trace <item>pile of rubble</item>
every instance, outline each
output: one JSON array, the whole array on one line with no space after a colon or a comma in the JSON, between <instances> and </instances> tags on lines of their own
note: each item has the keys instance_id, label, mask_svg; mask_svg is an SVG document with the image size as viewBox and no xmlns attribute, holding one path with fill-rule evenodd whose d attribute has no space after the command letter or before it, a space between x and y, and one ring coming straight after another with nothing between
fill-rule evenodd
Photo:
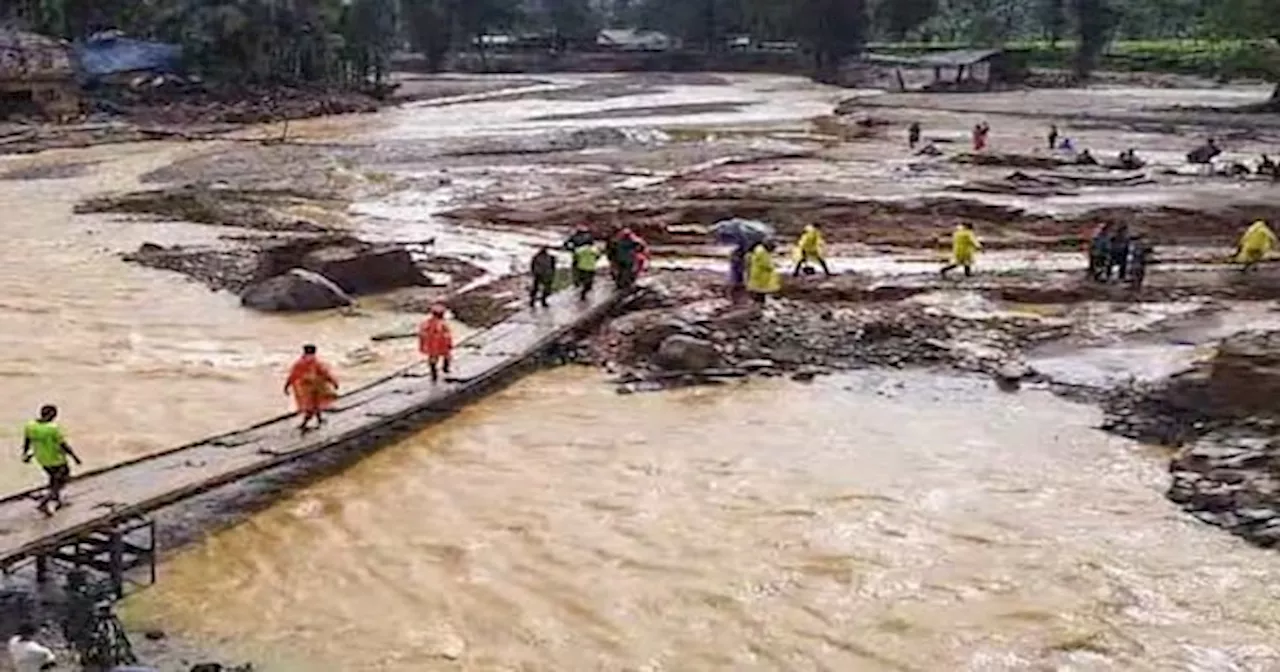
<instances>
[{"instance_id":1,"label":"pile of rubble","mask_svg":"<svg viewBox=\"0 0 1280 672\"><path fill-rule=\"evenodd\" d=\"M108 90L96 100L97 104L139 124L184 126L221 123L250 124L342 114L375 112L382 105L377 97L361 91L322 88L274 87L198 87L131 87Z\"/></svg>"},{"instance_id":2,"label":"pile of rubble","mask_svg":"<svg viewBox=\"0 0 1280 672\"><path fill-rule=\"evenodd\" d=\"M826 372L867 367L941 366L982 373L1013 382L1031 377L1032 372L1021 364L1017 352L1046 333L1056 337L1062 333L1051 325L996 317L974 318L951 314L911 301L873 303L833 302L802 297L773 300L763 308L750 303L735 303L708 292L672 296L659 285L639 300L642 308L612 321L592 343L591 360L622 372L623 390L656 389L755 375L790 375L805 379Z\"/></svg>"}]
</instances>

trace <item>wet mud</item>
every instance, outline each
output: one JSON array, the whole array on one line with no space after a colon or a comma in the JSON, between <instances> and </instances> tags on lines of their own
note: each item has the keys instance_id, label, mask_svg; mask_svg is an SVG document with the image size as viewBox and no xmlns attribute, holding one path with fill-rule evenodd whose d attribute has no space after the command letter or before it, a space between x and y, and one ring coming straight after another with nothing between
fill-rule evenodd
<instances>
[{"instance_id":1,"label":"wet mud","mask_svg":"<svg viewBox=\"0 0 1280 672\"><path fill-rule=\"evenodd\" d=\"M135 192L123 195L96 197L77 205L75 212L80 214L101 213L147 215L164 219L274 232L320 233L332 230L315 222L287 214L287 210L304 207L334 207L331 198L290 190L252 190L224 188L197 184L168 189Z\"/></svg>"}]
</instances>

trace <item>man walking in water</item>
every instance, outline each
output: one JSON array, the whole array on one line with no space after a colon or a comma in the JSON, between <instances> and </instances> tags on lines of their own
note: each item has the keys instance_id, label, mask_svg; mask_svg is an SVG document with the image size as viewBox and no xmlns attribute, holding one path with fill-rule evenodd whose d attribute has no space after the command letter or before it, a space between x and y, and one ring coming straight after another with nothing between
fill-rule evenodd
<instances>
[{"instance_id":1,"label":"man walking in water","mask_svg":"<svg viewBox=\"0 0 1280 672\"><path fill-rule=\"evenodd\" d=\"M39 418L28 422L24 428L23 461L28 462L34 457L36 461L44 470L48 477L48 491L38 505L38 509L46 516L52 516L54 512L64 506L60 493L70 479L69 456L79 466L82 462L65 440L59 425L55 422L58 412L54 405L45 405L40 410Z\"/></svg>"},{"instance_id":2,"label":"man walking in water","mask_svg":"<svg viewBox=\"0 0 1280 672\"><path fill-rule=\"evenodd\" d=\"M323 411L328 408L337 397L338 382L325 364L318 359L316 346L311 344L303 346L303 354L292 366L284 387L284 394L293 394L298 411L303 417L299 429L303 434L310 430L309 424L312 419L316 419L316 429L324 424Z\"/></svg>"}]
</instances>

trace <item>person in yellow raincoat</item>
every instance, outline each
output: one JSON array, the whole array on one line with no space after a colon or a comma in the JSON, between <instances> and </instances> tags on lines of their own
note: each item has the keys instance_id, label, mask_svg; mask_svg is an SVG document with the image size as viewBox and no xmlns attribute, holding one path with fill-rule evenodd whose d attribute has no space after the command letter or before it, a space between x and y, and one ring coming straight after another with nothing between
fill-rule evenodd
<instances>
[{"instance_id":1,"label":"person in yellow raincoat","mask_svg":"<svg viewBox=\"0 0 1280 672\"><path fill-rule=\"evenodd\" d=\"M1264 220L1260 220L1253 223L1242 236L1235 255L1235 260L1242 265L1242 272L1247 272L1259 263L1277 244L1277 237Z\"/></svg>"},{"instance_id":2,"label":"person in yellow raincoat","mask_svg":"<svg viewBox=\"0 0 1280 672\"><path fill-rule=\"evenodd\" d=\"M825 260L825 242L819 227L815 224L810 224L805 227L795 247L793 255L795 262L793 276L798 277L806 265L812 261L819 264L826 276L830 277L832 274Z\"/></svg>"},{"instance_id":3,"label":"person in yellow raincoat","mask_svg":"<svg viewBox=\"0 0 1280 672\"><path fill-rule=\"evenodd\" d=\"M952 261L941 269L941 275L945 277L947 273L958 267L962 267L966 277L972 276L972 266L975 260L977 252L983 248L971 226L963 223L958 225L952 237Z\"/></svg>"},{"instance_id":4,"label":"person in yellow raincoat","mask_svg":"<svg viewBox=\"0 0 1280 672\"><path fill-rule=\"evenodd\" d=\"M760 243L755 246L747 256L746 264L747 268L747 274L746 289L755 301L763 305L768 295L779 292L781 288L781 282L771 253L772 243Z\"/></svg>"}]
</instances>

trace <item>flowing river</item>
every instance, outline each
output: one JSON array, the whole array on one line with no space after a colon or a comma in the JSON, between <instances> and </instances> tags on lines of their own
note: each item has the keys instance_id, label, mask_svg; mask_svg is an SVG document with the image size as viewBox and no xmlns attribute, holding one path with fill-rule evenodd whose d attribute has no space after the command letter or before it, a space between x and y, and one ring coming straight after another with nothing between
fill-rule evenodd
<instances>
[{"instance_id":1,"label":"flowing river","mask_svg":"<svg viewBox=\"0 0 1280 672\"><path fill-rule=\"evenodd\" d=\"M403 443L374 454L343 473L299 490L241 524L176 552L160 567L161 581L125 604L130 623L157 627L269 672L481 670L1270 670L1280 666L1277 557L1192 520L1164 500L1166 454L1101 434L1095 410L1035 392L1000 394L988 381L923 373L860 373L802 384L780 381L620 397L597 373L571 368L537 374ZM213 240L227 229L71 215L75 202L103 191L139 188L139 175L213 147L148 143L8 159L11 165L85 163L84 174L58 179L0 180L6 255L0 270L0 387L6 395L1 439L17 445L16 427L47 400L61 404L72 441L95 467L231 428L284 410L279 376L302 342L318 342L352 385L413 357L405 343L369 346L368 335L403 323L403 316L361 311L342 316L270 317L245 312L234 298L117 259L145 240L165 244ZM744 118L752 123L816 113L832 93L763 77L766 86L737 86L731 99L766 102ZM427 106L387 112L379 132L463 134L462 118L481 119L499 103L478 101L472 113ZM687 87L671 98L638 96L629 104L650 106L722 99L719 87ZM0 464L0 485L9 490L41 480L15 459ZM603 107L560 102L549 112L597 111Z\"/></svg>"},{"instance_id":2,"label":"flowing river","mask_svg":"<svg viewBox=\"0 0 1280 672\"><path fill-rule=\"evenodd\" d=\"M986 380L875 372L823 380L810 386L779 382L655 395L619 396L595 374L566 369L535 376L411 440L377 454L341 475L298 492L252 520L179 554L164 566L162 582L130 605L140 620L192 635L276 670L1080 670L1265 669L1278 662L1275 586L1280 574L1273 557L1179 513L1161 497L1166 478L1162 452L1110 439L1093 428L1094 412L1039 393L1005 395Z\"/></svg>"}]
</instances>

